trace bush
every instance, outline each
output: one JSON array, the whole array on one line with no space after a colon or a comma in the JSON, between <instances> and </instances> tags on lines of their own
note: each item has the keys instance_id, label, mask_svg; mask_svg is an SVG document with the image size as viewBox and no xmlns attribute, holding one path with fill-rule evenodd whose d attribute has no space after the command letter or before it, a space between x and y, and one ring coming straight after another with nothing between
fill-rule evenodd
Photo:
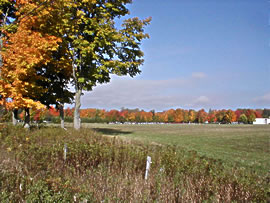
<instances>
[{"instance_id":1,"label":"bush","mask_svg":"<svg viewBox=\"0 0 270 203\"><path fill-rule=\"evenodd\" d=\"M0 122L7 122L11 121L11 117L12 115L11 111L9 111L2 106L0 104Z\"/></svg>"}]
</instances>

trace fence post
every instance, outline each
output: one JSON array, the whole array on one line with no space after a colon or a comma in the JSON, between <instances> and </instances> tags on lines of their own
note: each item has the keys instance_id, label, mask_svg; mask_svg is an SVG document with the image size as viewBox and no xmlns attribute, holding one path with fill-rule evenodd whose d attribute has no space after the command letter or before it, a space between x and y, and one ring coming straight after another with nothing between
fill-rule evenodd
<instances>
[{"instance_id":1,"label":"fence post","mask_svg":"<svg viewBox=\"0 0 270 203\"><path fill-rule=\"evenodd\" d=\"M67 144L64 144L64 161L66 161L67 149Z\"/></svg>"},{"instance_id":2,"label":"fence post","mask_svg":"<svg viewBox=\"0 0 270 203\"><path fill-rule=\"evenodd\" d=\"M152 162L151 161L151 157L149 156L147 156L146 167L145 175L145 179L146 181L148 177L148 173L150 169L150 166Z\"/></svg>"}]
</instances>

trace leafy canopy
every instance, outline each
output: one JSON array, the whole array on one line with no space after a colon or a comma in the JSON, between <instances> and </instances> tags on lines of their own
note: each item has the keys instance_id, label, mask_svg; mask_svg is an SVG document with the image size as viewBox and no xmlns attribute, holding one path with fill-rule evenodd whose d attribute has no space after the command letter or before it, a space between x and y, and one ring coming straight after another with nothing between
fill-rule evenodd
<instances>
[{"instance_id":1,"label":"leafy canopy","mask_svg":"<svg viewBox=\"0 0 270 203\"><path fill-rule=\"evenodd\" d=\"M124 21L120 30L115 25L115 18L119 18L129 13L126 4L132 2L129 0L81 0L77 1L57 1L52 6L62 8L57 10L59 17L57 28L58 35L68 47L68 53L73 62L73 82L78 89L91 90L97 83L110 82L110 74L127 75L134 76L141 72L138 68L143 62L143 53L140 49L140 45L142 40L149 37L144 31L144 26L150 23L150 18L143 20L136 18L128 19Z\"/></svg>"}]
</instances>

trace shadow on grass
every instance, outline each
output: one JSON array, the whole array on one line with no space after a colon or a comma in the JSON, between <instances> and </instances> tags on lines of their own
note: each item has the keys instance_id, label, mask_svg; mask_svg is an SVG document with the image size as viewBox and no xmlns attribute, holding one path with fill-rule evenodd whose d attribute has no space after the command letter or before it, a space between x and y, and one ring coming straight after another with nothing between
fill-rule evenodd
<instances>
[{"instance_id":1,"label":"shadow on grass","mask_svg":"<svg viewBox=\"0 0 270 203\"><path fill-rule=\"evenodd\" d=\"M93 128L91 129L97 132L101 133L105 135L117 135L126 134L130 134L133 132L129 131L124 131L115 129L107 128Z\"/></svg>"}]
</instances>

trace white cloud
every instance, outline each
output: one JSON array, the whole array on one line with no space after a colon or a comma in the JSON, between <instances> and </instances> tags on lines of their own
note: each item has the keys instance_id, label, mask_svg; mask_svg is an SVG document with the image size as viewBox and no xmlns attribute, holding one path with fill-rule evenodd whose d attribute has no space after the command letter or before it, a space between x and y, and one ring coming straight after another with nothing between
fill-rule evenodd
<instances>
[{"instance_id":1,"label":"white cloud","mask_svg":"<svg viewBox=\"0 0 270 203\"><path fill-rule=\"evenodd\" d=\"M109 84L105 85L101 85L97 87L91 92L86 93L82 98L82 102L83 106L88 107L94 107L96 106L104 108L119 108L123 107L136 108L146 108L150 109L152 108L165 106L170 103L171 105L171 98L165 95L164 94L171 84L176 82L174 81L167 81L163 80L157 81L134 80L130 79L131 80L117 80L113 81ZM181 81L178 82L181 83Z\"/></svg>"},{"instance_id":2,"label":"white cloud","mask_svg":"<svg viewBox=\"0 0 270 203\"><path fill-rule=\"evenodd\" d=\"M210 100L209 99L207 96L199 96L199 97L195 99L194 103L197 104L208 104Z\"/></svg>"},{"instance_id":3,"label":"white cloud","mask_svg":"<svg viewBox=\"0 0 270 203\"><path fill-rule=\"evenodd\" d=\"M266 105L268 108L270 104L270 92L268 93L267 93L262 96L258 97L254 99L255 102L261 105Z\"/></svg>"},{"instance_id":4,"label":"white cloud","mask_svg":"<svg viewBox=\"0 0 270 203\"><path fill-rule=\"evenodd\" d=\"M215 105L214 102L215 101L210 100L209 97L205 96L198 96L194 94L192 96L188 97L188 103L187 103L183 106L186 108L193 108L197 109L206 108L211 108Z\"/></svg>"},{"instance_id":5,"label":"white cloud","mask_svg":"<svg viewBox=\"0 0 270 203\"><path fill-rule=\"evenodd\" d=\"M202 72L193 72L192 74L192 78L197 79L202 79L206 77L206 74Z\"/></svg>"},{"instance_id":6,"label":"white cloud","mask_svg":"<svg viewBox=\"0 0 270 203\"><path fill-rule=\"evenodd\" d=\"M125 78L114 77L110 83L97 86L90 92L86 92L82 99L82 108L101 108L110 109L114 108L119 109L122 107L133 108L139 108L147 110L154 109L158 110L162 110L170 108L193 108L208 104L209 100L206 96L196 95L192 89L194 86L199 85L196 79L192 77L186 78L182 78L166 80L140 80L128 78L124 77Z\"/></svg>"}]
</instances>

